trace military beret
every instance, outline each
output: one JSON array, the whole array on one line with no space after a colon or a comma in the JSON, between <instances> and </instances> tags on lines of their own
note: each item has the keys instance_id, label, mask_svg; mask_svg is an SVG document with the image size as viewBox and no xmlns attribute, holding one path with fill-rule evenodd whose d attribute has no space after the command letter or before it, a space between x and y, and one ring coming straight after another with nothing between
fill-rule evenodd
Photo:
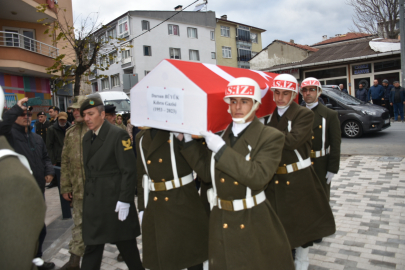
<instances>
[{"instance_id":1,"label":"military beret","mask_svg":"<svg viewBox=\"0 0 405 270\"><path fill-rule=\"evenodd\" d=\"M59 113L60 109L58 107L54 106L50 106L48 110L52 109L58 111Z\"/></svg>"},{"instance_id":2,"label":"military beret","mask_svg":"<svg viewBox=\"0 0 405 270\"><path fill-rule=\"evenodd\" d=\"M84 95L80 96L75 96L73 100L73 104L72 105L67 108L69 109L80 109L80 108L82 104L86 98L86 96L82 96Z\"/></svg>"},{"instance_id":3,"label":"military beret","mask_svg":"<svg viewBox=\"0 0 405 270\"><path fill-rule=\"evenodd\" d=\"M105 113L113 114L116 113L116 106L112 104L108 104L104 106L105 108Z\"/></svg>"},{"instance_id":4,"label":"military beret","mask_svg":"<svg viewBox=\"0 0 405 270\"><path fill-rule=\"evenodd\" d=\"M96 97L92 98L89 98L83 101L83 102L80 108L80 112L81 116L83 116L83 112L88 109L102 105L104 105L101 99L102 98Z\"/></svg>"},{"instance_id":5,"label":"military beret","mask_svg":"<svg viewBox=\"0 0 405 270\"><path fill-rule=\"evenodd\" d=\"M37 113L37 117L41 115L46 115L45 112L42 111Z\"/></svg>"}]
</instances>

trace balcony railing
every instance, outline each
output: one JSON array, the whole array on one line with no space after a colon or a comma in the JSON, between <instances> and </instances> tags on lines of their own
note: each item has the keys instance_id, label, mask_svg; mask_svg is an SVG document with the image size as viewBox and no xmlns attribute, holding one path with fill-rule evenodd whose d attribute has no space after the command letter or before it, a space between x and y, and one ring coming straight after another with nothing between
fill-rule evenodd
<instances>
[{"instance_id":1,"label":"balcony railing","mask_svg":"<svg viewBox=\"0 0 405 270\"><path fill-rule=\"evenodd\" d=\"M10 32L0 31L0 46L5 47L10 47L19 48L50 57L55 58L59 55L58 48L49 45L41 42L37 40L30 38L18 33Z\"/></svg>"}]
</instances>

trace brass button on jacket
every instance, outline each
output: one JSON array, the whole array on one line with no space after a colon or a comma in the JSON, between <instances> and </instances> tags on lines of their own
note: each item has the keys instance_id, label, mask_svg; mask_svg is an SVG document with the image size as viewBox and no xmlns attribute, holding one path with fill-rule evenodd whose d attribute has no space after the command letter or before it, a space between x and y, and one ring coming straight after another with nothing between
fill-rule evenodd
<instances>
[{"instance_id":1,"label":"brass button on jacket","mask_svg":"<svg viewBox=\"0 0 405 270\"><path fill-rule=\"evenodd\" d=\"M313 139L316 137L312 136L312 140Z\"/></svg>"},{"instance_id":2,"label":"brass button on jacket","mask_svg":"<svg viewBox=\"0 0 405 270\"><path fill-rule=\"evenodd\" d=\"M322 127L322 125L319 125L320 130Z\"/></svg>"},{"instance_id":3,"label":"brass button on jacket","mask_svg":"<svg viewBox=\"0 0 405 270\"><path fill-rule=\"evenodd\" d=\"M159 199L156 197L154 197L154 201L157 201Z\"/></svg>"},{"instance_id":4,"label":"brass button on jacket","mask_svg":"<svg viewBox=\"0 0 405 270\"><path fill-rule=\"evenodd\" d=\"M224 183L226 181L224 180L226 179L222 178L220 180L221 183Z\"/></svg>"},{"instance_id":5,"label":"brass button on jacket","mask_svg":"<svg viewBox=\"0 0 405 270\"><path fill-rule=\"evenodd\" d=\"M171 143L171 140L166 141L169 143Z\"/></svg>"},{"instance_id":6,"label":"brass button on jacket","mask_svg":"<svg viewBox=\"0 0 405 270\"><path fill-rule=\"evenodd\" d=\"M159 159L159 163L162 163L164 161L161 159Z\"/></svg>"},{"instance_id":7,"label":"brass button on jacket","mask_svg":"<svg viewBox=\"0 0 405 270\"><path fill-rule=\"evenodd\" d=\"M224 229L228 228L228 224L224 223L223 226Z\"/></svg>"},{"instance_id":8,"label":"brass button on jacket","mask_svg":"<svg viewBox=\"0 0 405 270\"><path fill-rule=\"evenodd\" d=\"M240 227L242 229L246 228L245 227L244 224L241 224Z\"/></svg>"},{"instance_id":9,"label":"brass button on jacket","mask_svg":"<svg viewBox=\"0 0 405 270\"><path fill-rule=\"evenodd\" d=\"M278 184L280 182L277 180L276 179L275 184Z\"/></svg>"},{"instance_id":10,"label":"brass button on jacket","mask_svg":"<svg viewBox=\"0 0 405 270\"><path fill-rule=\"evenodd\" d=\"M165 182L165 179L162 179L162 182Z\"/></svg>"},{"instance_id":11,"label":"brass button on jacket","mask_svg":"<svg viewBox=\"0 0 405 270\"><path fill-rule=\"evenodd\" d=\"M148 165L152 163L151 162L149 159L147 162Z\"/></svg>"},{"instance_id":12,"label":"brass button on jacket","mask_svg":"<svg viewBox=\"0 0 405 270\"><path fill-rule=\"evenodd\" d=\"M167 197L166 196L165 201L168 201L170 199Z\"/></svg>"},{"instance_id":13,"label":"brass button on jacket","mask_svg":"<svg viewBox=\"0 0 405 270\"><path fill-rule=\"evenodd\" d=\"M285 183L288 185L290 185L290 182L288 181Z\"/></svg>"},{"instance_id":14,"label":"brass button on jacket","mask_svg":"<svg viewBox=\"0 0 405 270\"><path fill-rule=\"evenodd\" d=\"M234 181L234 185L238 185L240 184L236 181Z\"/></svg>"}]
</instances>

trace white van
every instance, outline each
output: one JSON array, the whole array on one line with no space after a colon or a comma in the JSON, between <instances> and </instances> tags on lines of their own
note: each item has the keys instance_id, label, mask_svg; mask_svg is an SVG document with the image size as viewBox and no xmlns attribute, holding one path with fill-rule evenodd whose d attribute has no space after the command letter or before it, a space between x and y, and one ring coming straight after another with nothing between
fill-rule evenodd
<instances>
[{"instance_id":1,"label":"white van","mask_svg":"<svg viewBox=\"0 0 405 270\"><path fill-rule=\"evenodd\" d=\"M113 104L116 108L116 110L117 114L121 114L121 115L130 113L130 100L128 96L123 92L119 91L103 91L95 93L95 94L99 94L104 104L104 105Z\"/></svg>"}]
</instances>

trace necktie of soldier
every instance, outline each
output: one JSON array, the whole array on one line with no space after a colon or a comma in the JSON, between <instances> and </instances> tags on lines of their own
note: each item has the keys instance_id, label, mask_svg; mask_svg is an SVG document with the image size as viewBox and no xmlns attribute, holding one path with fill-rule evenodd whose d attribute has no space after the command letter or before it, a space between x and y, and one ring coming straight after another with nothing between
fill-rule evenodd
<instances>
[{"instance_id":1,"label":"necktie of soldier","mask_svg":"<svg viewBox=\"0 0 405 270\"><path fill-rule=\"evenodd\" d=\"M95 133L93 133L91 141L92 144L93 142L97 136Z\"/></svg>"}]
</instances>

